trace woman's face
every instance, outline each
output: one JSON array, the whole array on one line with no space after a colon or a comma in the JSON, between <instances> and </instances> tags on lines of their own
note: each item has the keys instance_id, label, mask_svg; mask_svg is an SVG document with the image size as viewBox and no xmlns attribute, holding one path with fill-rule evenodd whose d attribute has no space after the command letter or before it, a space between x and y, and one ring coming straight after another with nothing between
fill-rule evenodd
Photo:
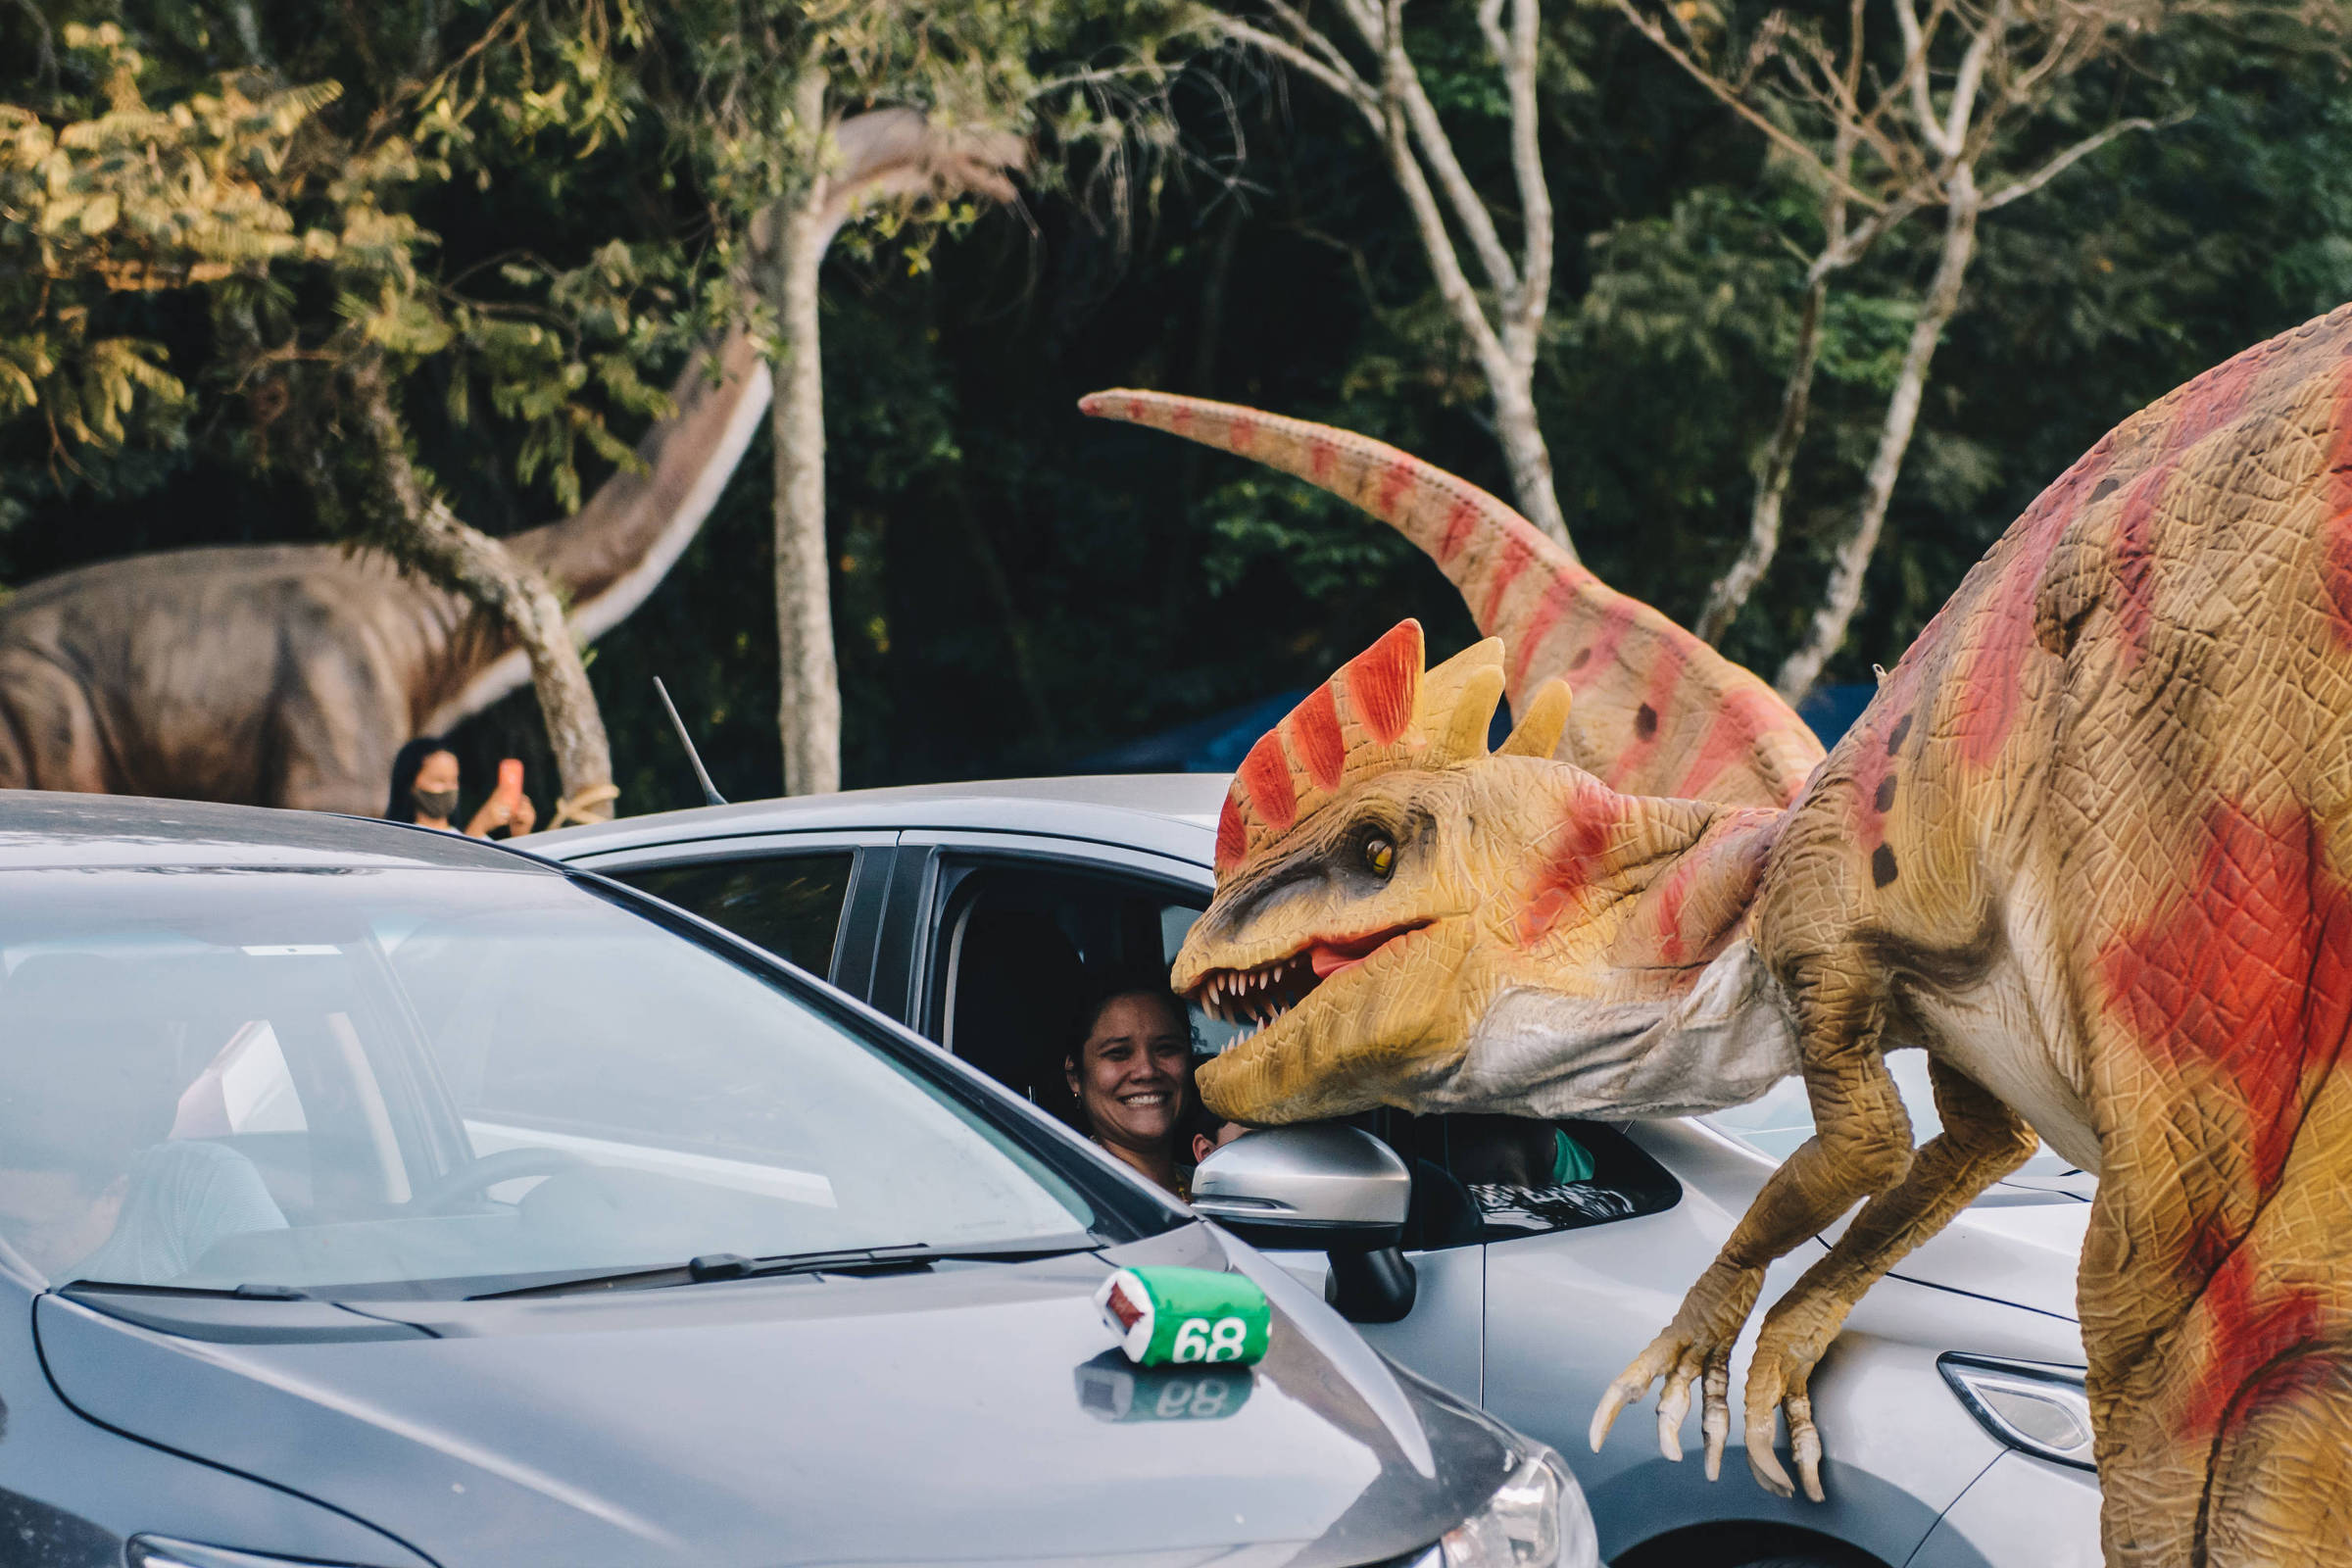
<instances>
[{"instance_id":1,"label":"woman's face","mask_svg":"<svg viewBox=\"0 0 2352 1568\"><path fill-rule=\"evenodd\" d=\"M437 751L428 755L420 764L413 788L417 791L428 793L457 790L461 782L459 760L453 753L446 751Z\"/></svg>"},{"instance_id":2,"label":"woman's face","mask_svg":"<svg viewBox=\"0 0 2352 1568\"><path fill-rule=\"evenodd\" d=\"M1068 1081L1095 1135L1105 1142L1153 1152L1169 1152L1190 1097L1190 1034L1185 1014L1173 998L1138 993L1114 997L1101 1009L1081 1048Z\"/></svg>"}]
</instances>

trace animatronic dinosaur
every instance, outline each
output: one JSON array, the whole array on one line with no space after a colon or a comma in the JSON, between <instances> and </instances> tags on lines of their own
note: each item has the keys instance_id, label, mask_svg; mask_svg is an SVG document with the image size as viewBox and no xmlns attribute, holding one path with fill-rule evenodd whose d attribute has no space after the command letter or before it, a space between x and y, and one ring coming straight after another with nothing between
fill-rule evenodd
<instances>
[{"instance_id":1,"label":"animatronic dinosaur","mask_svg":"<svg viewBox=\"0 0 2352 1568\"><path fill-rule=\"evenodd\" d=\"M360 812L378 810L394 752L412 735L439 732L528 679L523 651L473 605L374 554L323 544L200 548L123 558L61 573L24 587L0 610L0 787L149 795ZM571 518L507 538L508 549L546 576L566 601L574 633L587 640L617 623L649 594L692 538L756 429L769 398L769 372L747 334L734 332L718 352L721 381L692 366L673 389L676 411L638 445L647 471L614 475Z\"/></svg>"},{"instance_id":2,"label":"animatronic dinosaur","mask_svg":"<svg viewBox=\"0 0 2352 1568\"><path fill-rule=\"evenodd\" d=\"M1512 741L1491 758L1475 740L1504 656L1490 642L1423 674L1416 629L1391 633L1280 724L1242 766L1220 830L1218 893L1176 961L1176 984L1226 1012L1271 1021L1200 1075L1203 1097L1224 1115L1265 1123L1387 1104L1542 1114L1664 1112L1737 1103L1788 1066L1803 1071L1818 1134L1776 1172L1668 1329L1610 1389L1592 1437L1660 1377L1659 1441L1671 1456L1696 1383L1710 1476L1729 1430L1729 1358L1769 1262L1863 1201L1841 1238L1766 1315L1744 1391L1746 1451L1759 1481L1786 1494L1773 1424L1785 1410L1802 1485L1821 1495L1806 1380L1858 1296L2044 1139L2101 1179L2079 1276L2109 1560L2123 1565L2320 1563L2352 1538L2352 1237L2339 1201L2352 1160L2352 307L2239 355L2124 422L2048 488L1978 564L1787 809L1740 808L1726 772L1755 770L1791 720L1762 701L1666 769L1561 744L1586 768L1540 760L1567 696L1539 687ZM1560 669L1583 710L1591 679L1613 714L1629 682L1657 693L1634 741L1693 734L1726 670L1668 636L1629 657L1634 612L1580 613L1593 585L1497 501L1362 437L1189 400L1110 392L1085 406L1248 454L1365 505L1449 566L1524 679ZM1926 1047L1943 1131L1918 1151L1882 1053ZM1677 767L1706 800L1649 798Z\"/></svg>"}]
</instances>

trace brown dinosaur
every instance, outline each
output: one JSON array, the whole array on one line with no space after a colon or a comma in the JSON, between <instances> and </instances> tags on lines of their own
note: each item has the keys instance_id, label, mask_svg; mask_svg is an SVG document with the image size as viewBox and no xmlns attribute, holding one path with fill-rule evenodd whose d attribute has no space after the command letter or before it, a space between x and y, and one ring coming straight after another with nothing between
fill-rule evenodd
<instances>
[{"instance_id":1,"label":"brown dinosaur","mask_svg":"<svg viewBox=\"0 0 2352 1568\"><path fill-rule=\"evenodd\" d=\"M364 812L379 809L394 752L412 735L438 732L523 683L529 675L521 650L481 611L378 554L323 544L201 548L130 557L71 570L25 586L0 610L0 787L131 794ZM615 624L649 594L693 536L755 431L768 401L769 373L749 335L738 330L717 351L719 380L698 362L677 381L674 412L639 443L645 472L615 474L570 518L507 538L508 548L546 576L568 603L571 627L585 641Z\"/></svg>"},{"instance_id":2,"label":"brown dinosaur","mask_svg":"<svg viewBox=\"0 0 2352 1568\"><path fill-rule=\"evenodd\" d=\"M1672 1454L1695 1389L1711 1475L1730 1428L1729 1357L1770 1261L1862 1203L1837 1244L1766 1315L1743 1394L1746 1451L1760 1481L1789 1490L1772 1439L1783 1413L1802 1485L1821 1495L1806 1379L1860 1294L2044 1139L2100 1179L2079 1281L2110 1561L2119 1565L2333 1563L2352 1535L2352 1242L2335 1204L2352 1162L2352 1082L2342 1069L2352 988L2352 306L2244 353L2128 419L2058 479L1996 543L1884 682L1873 705L1783 810L1685 800L1646 798L1654 773L1561 746L1599 770L1535 760L1543 730L1492 757L1458 743L1486 688L1452 662L1426 676L1390 642L1354 662L1254 750L1229 799L1216 898L1177 960L1177 985L1264 1028L1201 1074L1203 1097L1222 1113L1260 1123L1391 1103L1419 1109L1638 1111L1735 1102L1780 1058L1804 1074L1818 1134L1777 1171L1665 1333L1609 1391L1592 1437L1660 1378L1659 1441ZM1461 540L1514 541L1571 603L1583 583L1499 503L1362 437L1191 401L1112 392L1086 407L1187 433L1328 485L1424 541L1459 507ZM1917 1151L1883 1053L1925 1048L1944 1131ZM1579 674L1600 663L1597 621L1530 656L1531 620L1500 617L1511 661ZM1669 668L1653 658L1658 733L1688 733L1721 671ZM1457 571L1475 612L1492 581ZM1522 730L1561 702L1538 692Z\"/></svg>"}]
</instances>

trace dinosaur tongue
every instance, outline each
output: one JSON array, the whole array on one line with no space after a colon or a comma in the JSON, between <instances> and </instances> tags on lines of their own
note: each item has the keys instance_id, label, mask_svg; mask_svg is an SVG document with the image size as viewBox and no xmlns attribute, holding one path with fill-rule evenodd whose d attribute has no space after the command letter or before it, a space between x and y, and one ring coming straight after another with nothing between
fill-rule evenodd
<instances>
[{"instance_id":1,"label":"dinosaur tongue","mask_svg":"<svg viewBox=\"0 0 2352 1568\"><path fill-rule=\"evenodd\" d=\"M1361 962L1379 948L1401 933L1396 930L1388 930L1358 938L1327 942L1317 942L1310 948L1308 956L1313 972L1319 981Z\"/></svg>"}]
</instances>

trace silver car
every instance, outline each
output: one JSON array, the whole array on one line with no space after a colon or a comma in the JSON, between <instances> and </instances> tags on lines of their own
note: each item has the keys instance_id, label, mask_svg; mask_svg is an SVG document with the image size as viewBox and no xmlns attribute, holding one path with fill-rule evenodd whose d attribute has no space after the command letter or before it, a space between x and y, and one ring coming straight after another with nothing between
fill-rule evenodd
<instances>
[{"instance_id":1,"label":"silver car","mask_svg":"<svg viewBox=\"0 0 2352 1568\"><path fill-rule=\"evenodd\" d=\"M1603 1554L1620 1568L2065 1568L2101 1561L2073 1277L2089 1207L2089 1179L2046 1152L1899 1266L1856 1309L1812 1383L1824 1442L1826 1504L1778 1498L1754 1483L1734 1450L1720 1483L1706 1483L1696 1454L1671 1463L1643 1411L1630 1413L1598 1455L1586 1451L1585 1427L1604 1387L1668 1320L1778 1161L1811 1134L1801 1086L1791 1081L1761 1102L1708 1118L1610 1125L1382 1112L1360 1120L1412 1175L1407 1310L1355 1310L1364 1334L1394 1359L1570 1456L1591 1503ZM1034 1101L1052 1101L1061 1053L1050 1023L1094 968L1167 962L1207 899L1222 774L1028 780L889 789L679 811L555 833L529 841L537 853L609 875L689 909L842 987ZM1817 1240L1781 1262L1764 1289L1768 1302L1826 1250ZM1923 1073L1904 1087L1923 1137L1935 1124ZM1560 1181L1563 1139L1591 1158L1590 1179ZM1283 1263L1313 1282L1326 1278L1322 1254L1286 1252ZM1200 1050L1218 1050L1229 1027L1195 1011ZM1308 1139L1259 1156L1312 1163L1317 1146ZM1247 1136L1213 1157L1218 1162L1281 1132Z\"/></svg>"}]
</instances>

